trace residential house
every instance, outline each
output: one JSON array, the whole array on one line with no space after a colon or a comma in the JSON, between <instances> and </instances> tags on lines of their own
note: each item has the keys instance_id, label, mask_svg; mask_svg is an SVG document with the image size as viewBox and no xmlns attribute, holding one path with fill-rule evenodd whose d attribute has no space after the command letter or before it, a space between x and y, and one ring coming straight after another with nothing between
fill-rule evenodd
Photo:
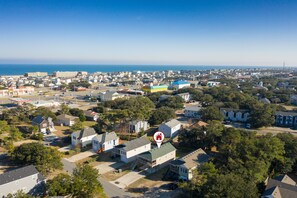
<instances>
[{"instance_id":1,"label":"residential house","mask_svg":"<svg viewBox=\"0 0 297 198\"><path fill-rule=\"evenodd\" d=\"M74 131L71 135L71 140L72 146L76 146L80 144L82 146L80 147L85 147L91 144L92 144L92 139L97 135L96 131L92 128L85 128L79 131L75 132Z\"/></svg>"},{"instance_id":2,"label":"residential house","mask_svg":"<svg viewBox=\"0 0 297 198\"><path fill-rule=\"evenodd\" d=\"M184 99L185 102L189 102L191 98L191 95L188 93L179 93L181 94L177 94L175 95L179 96Z\"/></svg>"},{"instance_id":3,"label":"residential house","mask_svg":"<svg viewBox=\"0 0 297 198\"><path fill-rule=\"evenodd\" d=\"M261 98L260 100L259 98L259 101L265 104L271 104L271 101L269 99L265 98Z\"/></svg>"},{"instance_id":4,"label":"residential house","mask_svg":"<svg viewBox=\"0 0 297 198\"><path fill-rule=\"evenodd\" d=\"M189 106L185 107L184 114L187 117L193 118L197 118L197 119L201 118L201 106L195 105L191 106Z\"/></svg>"},{"instance_id":5,"label":"residential house","mask_svg":"<svg viewBox=\"0 0 297 198\"><path fill-rule=\"evenodd\" d=\"M191 180L193 176L193 171L203 164L204 163L208 161L209 157L205 152L203 149L200 148L190 153L183 157L171 162L170 165L170 171L177 175L179 179L187 180Z\"/></svg>"},{"instance_id":6,"label":"residential house","mask_svg":"<svg viewBox=\"0 0 297 198\"><path fill-rule=\"evenodd\" d=\"M142 130L145 131L149 129L149 127L150 127L148 122L146 121L133 121L129 123L129 132L132 133L138 133L142 131Z\"/></svg>"},{"instance_id":7,"label":"residential house","mask_svg":"<svg viewBox=\"0 0 297 198\"><path fill-rule=\"evenodd\" d=\"M119 138L115 132L107 132L102 134L94 136L92 140L92 146L94 151L99 153L102 152L107 151L112 149L116 146L119 145Z\"/></svg>"},{"instance_id":8,"label":"residential house","mask_svg":"<svg viewBox=\"0 0 297 198\"><path fill-rule=\"evenodd\" d=\"M43 116L39 116L35 117L32 121L32 125L34 126L38 126L39 130L39 132L41 132L45 134L46 133L50 133L55 131L54 124L51 117L47 117L47 118Z\"/></svg>"},{"instance_id":9,"label":"residential house","mask_svg":"<svg viewBox=\"0 0 297 198\"><path fill-rule=\"evenodd\" d=\"M45 179L37 170L33 165L28 165L30 166L27 166L10 171L4 173L0 175L0 196L1 198L6 197L9 193L14 194L18 192L16 191L22 191L26 193L30 194L38 197L39 193L42 193L45 186Z\"/></svg>"},{"instance_id":10,"label":"residential house","mask_svg":"<svg viewBox=\"0 0 297 198\"><path fill-rule=\"evenodd\" d=\"M114 155L119 155L122 161L126 163L130 162L136 159L138 155L147 151L151 150L151 143L149 139L145 136L143 136L141 137L124 143L124 144L116 146L114 150L113 151Z\"/></svg>"},{"instance_id":11,"label":"residential house","mask_svg":"<svg viewBox=\"0 0 297 198\"><path fill-rule=\"evenodd\" d=\"M120 93L113 91L109 91L108 89L108 91L100 93L99 92L99 96L102 102L103 101L111 101L116 99L125 97L125 95L123 94L118 94Z\"/></svg>"},{"instance_id":12,"label":"residential house","mask_svg":"<svg viewBox=\"0 0 297 198\"><path fill-rule=\"evenodd\" d=\"M297 196L297 187L296 182L287 175L280 175L280 176L273 178L275 179L269 178L265 181L266 188L265 189L265 190L262 195L261 198L296 198Z\"/></svg>"},{"instance_id":13,"label":"residential house","mask_svg":"<svg viewBox=\"0 0 297 198\"><path fill-rule=\"evenodd\" d=\"M90 121L97 121L99 118L99 114L93 111L89 110L85 111L84 110L84 114L87 120Z\"/></svg>"},{"instance_id":14,"label":"residential house","mask_svg":"<svg viewBox=\"0 0 297 198\"><path fill-rule=\"evenodd\" d=\"M169 121L160 125L159 127L159 131L163 132L165 137L170 138L176 135L180 129L181 128L181 124L178 120L174 119L173 119Z\"/></svg>"},{"instance_id":15,"label":"residential house","mask_svg":"<svg viewBox=\"0 0 297 198\"><path fill-rule=\"evenodd\" d=\"M221 82L209 81L207 82L207 86L211 87L218 86L220 83Z\"/></svg>"},{"instance_id":16,"label":"residential house","mask_svg":"<svg viewBox=\"0 0 297 198\"><path fill-rule=\"evenodd\" d=\"M297 105L297 95L291 95L290 97L290 101L292 105Z\"/></svg>"},{"instance_id":17,"label":"residential house","mask_svg":"<svg viewBox=\"0 0 297 198\"><path fill-rule=\"evenodd\" d=\"M71 126L75 124L79 119L78 117L73 116L65 114L60 114L62 115L57 116L57 121L55 122L59 125L64 126Z\"/></svg>"},{"instance_id":18,"label":"residential house","mask_svg":"<svg viewBox=\"0 0 297 198\"><path fill-rule=\"evenodd\" d=\"M170 161L175 160L176 156L176 149L172 144L168 142L169 143L162 144L159 149L158 147L157 147L141 154L139 155L138 156L136 164L138 165L140 169L146 169L147 172L151 173L155 172L169 163Z\"/></svg>"},{"instance_id":19,"label":"residential house","mask_svg":"<svg viewBox=\"0 0 297 198\"><path fill-rule=\"evenodd\" d=\"M297 113L295 112L290 111L292 112L290 112L278 111L275 113L275 124L276 126L287 127L297 128Z\"/></svg>"},{"instance_id":20,"label":"residential house","mask_svg":"<svg viewBox=\"0 0 297 198\"><path fill-rule=\"evenodd\" d=\"M176 90L187 87L190 87L190 83L186 81L181 80L177 80L173 82L172 81L171 87Z\"/></svg>"},{"instance_id":21,"label":"residential house","mask_svg":"<svg viewBox=\"0 0 297 198\"><path fill-rule=\"evenodd\" d=\"M247 122L249 118L250 113L249 110L241 109L224 108L221 108L220 110L224 117L224 120L232 121L237 122Z\"/></svg>"}]
</instances>

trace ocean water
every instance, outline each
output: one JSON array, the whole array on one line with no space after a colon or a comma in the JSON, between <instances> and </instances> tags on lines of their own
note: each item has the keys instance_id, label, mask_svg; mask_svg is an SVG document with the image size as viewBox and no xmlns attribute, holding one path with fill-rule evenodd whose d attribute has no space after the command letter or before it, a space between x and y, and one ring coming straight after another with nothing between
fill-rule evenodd
<instances>
[{"instance_id":1,"label":"ocean water","mask_svg":"<svg viewBox=\"0 0 297 198\"><path fill-rule=\"evenodd\" d=\"M90 73L99 72L108 72L131 71L141 71L145 72L150 71L181 70L198 70L223 69L249 68L260 68L253 66L250 67L246 66L185 66L187 65L182 66L178 66L174 65L175 66L149 65L61 65L31 64L0 64L0 75L22 75L28 72L47 72L51 74L56 71L86 71Z\"/></svg>"}]
</instances>

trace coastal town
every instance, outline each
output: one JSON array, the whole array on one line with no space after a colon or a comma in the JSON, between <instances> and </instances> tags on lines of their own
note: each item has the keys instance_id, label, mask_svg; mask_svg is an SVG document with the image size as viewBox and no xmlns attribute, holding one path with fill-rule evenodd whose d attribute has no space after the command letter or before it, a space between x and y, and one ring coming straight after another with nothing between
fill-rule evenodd
<instances>
[{"instance_id":1,"label":"coastal town","mask_svg":"<svg viewBox=\"0 0 297 198\"><path fill-rule=\"evenodd\" d=\"M115 72L57 71L53 73L41 72L29 72L22 75L0 76L0 197L18 197L28 195L36 197L113 197L202 197L206 195L213 198L222 189L232 188L227 197L241 197L241 192L248 197L297 197L297 69L283 68L220 69L198 70L172 70L147 72L137 71ZM156 139L164 139L161 145L157 145L153 135L159 132L164 136Z\"/></svg>"}]
</instances>

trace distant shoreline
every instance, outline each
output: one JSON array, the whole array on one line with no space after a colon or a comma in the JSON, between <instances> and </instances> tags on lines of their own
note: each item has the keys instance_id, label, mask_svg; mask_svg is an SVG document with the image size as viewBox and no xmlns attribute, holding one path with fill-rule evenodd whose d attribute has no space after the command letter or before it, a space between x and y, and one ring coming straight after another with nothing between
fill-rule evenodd
<instances>
[{"instance_id":1,"label":"distant shoreline","mask_svg":"<svg viewBox=\"0 0 297 198\"><path fill-rule=\"evenodd\" d=\"M56 71L85 71L90 73L101 72L123 72L128 71L126 72L138 71L147 72L160 71L171 70L175 71L180 70L194 70L201 71L217 69L256 69L254 68L261 69L281 69L283 66L206 66L182 65L178 66L178 65L129 65L104 65L70 64L0 64L0 75L22 75L28 72L47 72L51 74ZM288 68L294 68L292 67L285 67Z\"/></svg>"}]
</instances>

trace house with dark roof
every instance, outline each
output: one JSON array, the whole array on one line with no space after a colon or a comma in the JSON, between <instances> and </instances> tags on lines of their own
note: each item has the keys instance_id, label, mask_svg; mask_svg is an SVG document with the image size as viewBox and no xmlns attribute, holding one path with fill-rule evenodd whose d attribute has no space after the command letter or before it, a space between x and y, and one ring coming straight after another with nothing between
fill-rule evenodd
<instances>
[{"instance_id":1,"label":"house with dark roof","mask_svg":"<svg viewBox=\"0 0 297 198\"><path fill-rule=\"evenodd\" d=\"M169 138L173 137L177 134L181 127L181 123L177 120L175 119L173 119L169 121L160 125L159 127L159 131L163 132L165 137Z\"/></svg>"},{"instance_id":2,"label":"house with dark roof","mask_svg":"<svg viewBox=\"0 0 297 198\"><path fill-rule=\"evenodd\" d=\"M86 147L88 145L92 144L92 139L97 135L96 131L92 128L85 128L79 131L73 132L71 135L71 140L72 146L82 145L80 146L82 147Z\"/></svg>"},{"instance_id":3,"label":"house with dark roof","mask_svg":"<svg viewBox=\"0 0 297 198\"><path fill-rule=\"evenodd\" d=\"M191 180L193 176L193 171L199 167L199 166L208 161L209 157L205 152L203 149L200 148L190 153L183 157L173 161L170 164L170 171L176 174L179 179L187 180Z\"/></svg>"},{"instance_id":4,"label":"house with dark roof","mask_svg":"<svg viewBox=\"0 0 297 198\"><path fill-rule=\"evenodd\" d=\"M30 166L27 166L10 171L4 173L0 175L0 198L6 197L9 193L14 194L18 191L23 191L24 193L28 193L35 196L40 195L38 194L43 193L44 189L45 179L37 170L33 165L28 165Z\"/></svg>"},{"instance_id":5,"label":"house with dark roof","mask_svg":"<svg viewBox=\"0 0 297 198\"><path fill-rule=\"evenodd\" d=\"M297 114L296 112L288 111L289 112L281 111L277 111L275 114L275 125L278 126L284 127L297 128Z\"/></svg>"},{"instance_id":6,"label":"house with dark roof","mask_svg":"<svg viewBox=\"0 0 297 198\"><path fill-rule=\"evenodd\" d=\"M175 160L176 156L176 149L170 142L163 144L159 147L161 148L156 147L148 151L138 155L137 160L137 165L138 165L140 169L145 170L150 173L151 173L155 172L169 163L170 161Z\"/></svg>"},{"instance_id":7,"label":"house with dark roof","mask_svg":"<svg viewBox=\"0 0 297 198\"><path fill-rule=\"evenodd\" d=\"M261 198L296 198L297 196L297 187L296 182L287 175L281 175L274 178L275 179L269 178L265 181L266 186L265 190L262 195Z\"/></svg>"},{"instance_id":8,"label":"house with dark roof","mask_svg":"<svg viewBox=\"0 0 297 198\"><path fill-rule=\"evenodd\" d=\"M126 142L123 144L116 146L114 150L113 148L113 154L117 156L120 156L121 160L122 161L126 163L130 162L136 159L138 155L147 151L151 150L151 142L146 136L142 136L142 137Z\"/></svg>"},{"instance_id":9,"label":"house with dark roof","mask_svg":"<svg viewBox=\"0 0 297 198\"><path fill-rule=\"evenodd\" d=\"M87 120L90 121L97 121L99 118L99 114L93 111L89 110L85 111L84 110L84 114Z\"/></svg>"},{"instance_id":10,"label":"house with dark roof","mask_svg":"<svg viewBox=\"0 0 297 198\"><path fill-rule=\"evenodd\" d=\"M92 147L94 151L99 153L102 152L107 151L112 149L119 144L119 138L115 132L108 132L98 135L96 135L92 140Z\"/></svg>"},{"instance_id":11,"label":"house with dark roof","mask_svg":"<svg viewBox=\"0 0 297 198\"><path fill-rule=\"evenodd\" d=\"M75 124L79 119L78 117L65 114L60 114L62 115L57 116L57 121L55 122L59 125L64 126L71 126Z\"/></svg>"},{"instance_id":12,"label":"house with dark roof","mask_svg":"<svg viewBox=\"0 0 297 198\"><path fill-rule=\"evenodd\" d=\"M35 116L37 117L33 118L32 123L33 126L38 126L39 130L39 132L41 132L45 134L46 133L54 132L55 130L54 124L52 120L52 118L48 117L47 118L43 116Z\"/></svg>"}]
</instances>

